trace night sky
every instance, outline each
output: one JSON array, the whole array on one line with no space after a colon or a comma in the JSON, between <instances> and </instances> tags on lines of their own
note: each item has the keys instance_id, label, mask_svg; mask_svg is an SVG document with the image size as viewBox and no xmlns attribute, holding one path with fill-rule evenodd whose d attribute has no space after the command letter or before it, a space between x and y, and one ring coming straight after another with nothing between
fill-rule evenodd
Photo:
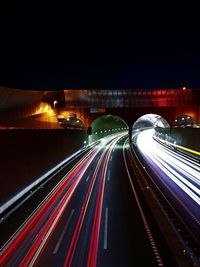
<instances>
[{"instance_id":1,"label":"night sky","mask_svg":"<svg viewBox=\"0 0 200 267\"><path fill-rule=\"evenodd\" d=\"M82 5L76 3L70 7L55 1L56 5L48 2L40 1L40 4L19 1L16 5L12 5L6 0L7 6L2 6L0 10L0 85L19 88L45 89L82 88L176 88L184 86L195 88L200 88L200 35L198 7L191 5L187 6L182 3L169 5L163 1L158 4L153 5L151 0L148 5L144 3L132 5L117 3L111 6L94 1L93 6L82 1Z\"/></svg>"}]
</instances>

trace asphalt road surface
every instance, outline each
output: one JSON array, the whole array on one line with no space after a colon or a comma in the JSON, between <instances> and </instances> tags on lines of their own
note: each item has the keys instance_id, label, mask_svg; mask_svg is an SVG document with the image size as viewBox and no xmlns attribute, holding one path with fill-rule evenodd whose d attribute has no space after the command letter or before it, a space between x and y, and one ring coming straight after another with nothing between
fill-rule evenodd
<instances>
[{"instance_id":1,"label":"asphalt road surface","mask_svg":"<svg viewBox=\"0 0 200 267\"><path fill-rule=\"evenodd\" d=\"M10 240L2 247L1 252L0 266L69 266L80 267L84 266L91 267L113 267L146 266L150 267L159 266L164 266L150 229L143 213L140 203L133 191L128 174L123 155L123 146L127 137L126 134L119 134L112 137L105 138L103 142L89 151L72 169L68 174L63 177L57 185L38 206L34 211L12 236ZM18 219L13 216L13 220Z\"/></svg>"}]
</instances>

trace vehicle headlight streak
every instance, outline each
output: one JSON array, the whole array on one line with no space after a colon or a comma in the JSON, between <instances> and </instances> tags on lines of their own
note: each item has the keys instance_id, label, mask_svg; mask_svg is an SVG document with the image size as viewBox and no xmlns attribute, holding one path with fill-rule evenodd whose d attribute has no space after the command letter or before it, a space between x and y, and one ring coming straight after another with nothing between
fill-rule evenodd
<instances>
[{"instance_id":1,"label":"vehicle headlight streak","mask_svg":"<svg viewBox=\"0 0 200 267\"><path fill-rule=\"evenodd\" d=\"M147 160L149 162L156 165L161 171L165 173L167 177L171 179L177 185L191 198L200 206L200 192L199 188L200 182L200 175L197 164L191 162L187 162L186 159L179 159L178 161L178 156L174 156L174 153L170 152L166 149L159 145L153 140L152 135L153 134L152 130L148 130L139 134L137 140L137 145L140 151Z\"/></svg>"},{"instance_id":2,"label":"vehicle headlight streak","mask_svg":"<svg viewBox=\"0 0 200 267\"><path fill-rule=\"evenodd\" d=\"M93 243L90 244L90 251L95 262L96 260L97 254L101 213L104 188L105 178L108 161L111 151L117 141L124 135L124 134L109 136L100 144L95 147L83 157L67 176L65 176L51 192L41 205L37 208L26 222L16 233L8 243L4 247L1 252L0 265L1 266L8 262L8 264L22 266L33 266L41 255L46 246L48 241L53 233L63 214L66 209L71 198L78 186L88 167L98 154L102 148L106 148L102 156L105 159L100 186L100 197L98 194L98 208L97 225L93 226L94 230L95 243L97 246L93 246ZM70 256L70 261L72 263L74 251L82 225L85 213L86 212L96 176L94 176L84 202L85 207L84 212L81 211L79 223L76 223L79 227L75 240L75 242L72 247L72 253ZM89 263L89 266L94 266ZM107 144L111 141L110 145Z\"/></svg>"},{"instance_id":3,"label":"vehicle headlight streak","mask_svg":"<svg viewBox=\"0 0 200 267\"><path fill-rule=\"evenodd\" d=\"M78 173L79 174L75 182L72 183L71 186L67 192L67 195L64 196L61 201L66 208L66 205L69 201L71 197L71 192L73 193L78 185L84 173L91 162L95 157L103 146L102 145L87 154L77 165L68 176L66 176L63 180L42 205L32 216L27 222L24 226L10 242L6 247L4 251L2 252L0 261L0 265L8 260L9 256L13 254L18 246L23 242L25 242L25 238L29 235L29 233L38 223L43 224L42 219L44 219L47 215L48 210L52 207L56 200L66 187L74 178ZM47 220L45 227L44 224L43 228L40 233L35 239L29 252L24 259L25 262L29 258L30 260L30 255L33 255L39 249L37 245L35 245L38 240L42 241L45 236L48 232L50 225ZM59 210L60 206L59 204L53 212L51 219L51 223L57 222L61 215ZM83 166L85 165L80 174L79 171ZM64 212L63 208L61 212ZM44 241L42 245L45 245Z\"/></svg>"},{"instance_id":4,"label":"vehicle headlight streak","mask_svg":"<svg viewBox=\"0 0 200 267\"><path fill-rule=\"evenodd\" d=\"M191 180L195 185L199 187L200 185L199 172L195 170L194 170L190 167L178 160L170 155L170 156L167 154L162 156L164 156L164 162L165 162L173 168L175 165L177 170L181 170L182 174ZM199 192L198 188L197 190L197 194ZM187 179L186 182L186 184L190 185L187 183ZM195 188L194 190L196 190Z\"/></svg>"}]
</instances>

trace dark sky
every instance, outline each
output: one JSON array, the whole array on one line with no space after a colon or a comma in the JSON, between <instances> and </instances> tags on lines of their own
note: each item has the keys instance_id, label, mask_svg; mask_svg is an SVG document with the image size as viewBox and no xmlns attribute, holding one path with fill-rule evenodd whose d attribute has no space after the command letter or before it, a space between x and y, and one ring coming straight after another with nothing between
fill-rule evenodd
<instances>
[{"instance_id":1,"label":"dark sky","mask_svg":"<svg viewBox=\"0 0 200 267\"><path fill-rule=\"evenodd\" d=\"M14 5L5 0L7 6L1 6L0 12L0 85L22 88L49 89L76 88L151 88L180 87L184 85L194 88L200 88L200 36L198 7L181 3L169 5L167 1L160 1L160 5L154 4L151 0L149 5L143 3L130 6L121 3L110 6L95 1L93 6L83 1L82 5L76 3L72 6L68 6L55 1L54 5L49 2L45 2L41 0L39 4L20 1Z\"/></svg>"}]
</instances>

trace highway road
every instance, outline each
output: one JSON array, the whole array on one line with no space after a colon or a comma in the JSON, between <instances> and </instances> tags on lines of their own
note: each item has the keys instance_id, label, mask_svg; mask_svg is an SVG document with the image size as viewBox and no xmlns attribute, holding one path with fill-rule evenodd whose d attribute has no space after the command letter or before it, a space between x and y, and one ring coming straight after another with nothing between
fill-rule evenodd
<instances>
[{"instance_id":1,"label":"highway road","mask_svg":"<svg viewBox=\"0 0 200 267\"><path fill-rule=\"evenodd\" d=\"M144 167L154 180L165 196L174 208L179 216L184 222L197 241L200 240L200 211L199 213L200 205L200 164L198 160L182 153L158 142L153 137L153 130L146 130L138 134L136 141L136 145L139 156L143 163Z\"/></svg>"},{"instance_id":2,"label":"highway road","mask_svg":"<svg viewBox=\"0 0 200 267\"><path fill-rule=\"evenodd\" d=\"M86 153L71 170L68 174L66 174L11 237L1 248L1 253L0 266L62 266L113 267L146 266L150 267L159 266L164 266L161 257L150 228L137 195L130 183L130 176L127 169L126 158L123 151L124 143L127 137L126 133L120 134L106 138L99 144ZM15 220L17 220L14 214L10 216ZM165 266L173 266L169 264Z\"/></svg>"}]
</instances>

